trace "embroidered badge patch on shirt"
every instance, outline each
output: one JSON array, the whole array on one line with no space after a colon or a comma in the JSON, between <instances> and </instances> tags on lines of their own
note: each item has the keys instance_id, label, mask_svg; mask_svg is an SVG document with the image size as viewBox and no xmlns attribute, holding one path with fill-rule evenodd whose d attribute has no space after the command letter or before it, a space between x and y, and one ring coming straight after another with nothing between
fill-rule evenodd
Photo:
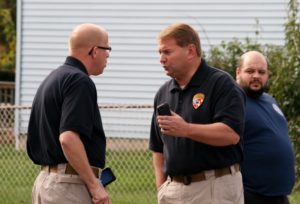
<instances>
[{"instance_id":1,"label":"embroidered badge patch on shirt","mask_svg":"<svg viewBox=\"0 0 300 204\"><path fill-rule=\"evenodd\" d=\"M284 115L280 109L277 105L273 103L272 105L274 110L279 114L284 117Z\"/></svg>"},{"instance_id":2,"label":"embroidered badge patch on shirt","mask_svg":"<svg viewBox=\"0 0 300 204\"><path fill-rule=\"evenodd\" d=\"M204 100L205 96L203 93L198 93L194 95L192 103L193 103L193 107L196 109L198 109L200 107Z\"/></svg>"}]
</instances>

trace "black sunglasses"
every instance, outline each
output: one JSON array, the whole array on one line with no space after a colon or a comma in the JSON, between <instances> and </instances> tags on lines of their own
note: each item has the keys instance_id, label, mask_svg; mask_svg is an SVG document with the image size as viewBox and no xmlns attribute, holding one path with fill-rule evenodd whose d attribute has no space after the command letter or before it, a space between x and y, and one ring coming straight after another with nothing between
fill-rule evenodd
<instances>
[{"instance_id":1,"label":"black sunglasses","mask_svg":"<svg viewBox=\"0 0 300 204\"><path fill-rule=\"evenodd\" d=\"M106 50L110 52L112 51L112 48L110 47L96 46L94 46L100 49ZM91 55L92 51L93 51L94 47L92 48L91 49L88 54L89 55Z\"/></svg>"}]
</instances>

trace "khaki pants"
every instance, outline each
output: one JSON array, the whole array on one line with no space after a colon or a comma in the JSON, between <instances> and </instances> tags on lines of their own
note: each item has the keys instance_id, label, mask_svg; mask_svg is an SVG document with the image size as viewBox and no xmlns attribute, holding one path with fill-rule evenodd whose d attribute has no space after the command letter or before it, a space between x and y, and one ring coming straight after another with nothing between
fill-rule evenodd
<instances>
[{"instance_id":1,"label":"khaki pants","mask_svg":"<svg viewBox=\"0 0 300 204\"><path fill-rule=\"evenodd\" d=\"M188 185L184 185L183 183L171 181L170 177L158 190L158 204L244 204L244 200L242 178L240 171L234 173L217 178L214 175L214 171L212 170L210 171L205 171L205 176L206 180L198 182L193 182Z\"/></svg>"},{"instance_id":2,"label":"khaki pants","mask_svg":"<svg viewBox=\"0 0 300 204\"><path fill-rule=\"evenodd\" d=\"M77 175L72 175L59 173L55 173L43 171L41 171L35 181L32 192L32 204L91 204L92 202L91 197L84 183L81 178Z\"/></svg>"}]
</instances>

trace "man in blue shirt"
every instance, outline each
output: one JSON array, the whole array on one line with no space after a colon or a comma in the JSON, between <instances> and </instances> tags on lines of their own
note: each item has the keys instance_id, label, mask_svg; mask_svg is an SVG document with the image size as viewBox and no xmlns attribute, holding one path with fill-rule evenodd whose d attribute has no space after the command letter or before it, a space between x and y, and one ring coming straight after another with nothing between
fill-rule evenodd
<instances>
[{"instance_id":1,"label":"man in blue shirt","mask_svg":"<svg viewBox=\"0 0 300 204\"><path fill-rule=\"evenodd\" d=\"M249 51L241 56L238 67L236 71L236 78L239 85L243 88L247 95L245 128L244 133L244 160L241 166L244 188L245 204L289 204L287 195L291 193L295 180L294 157L292 146L289 139L287 122L282 112L274 99L268 94L264 92L267 85L269 74L267 62L266 58L260 53L256 51Z\"/></svg>"}]
</instances>

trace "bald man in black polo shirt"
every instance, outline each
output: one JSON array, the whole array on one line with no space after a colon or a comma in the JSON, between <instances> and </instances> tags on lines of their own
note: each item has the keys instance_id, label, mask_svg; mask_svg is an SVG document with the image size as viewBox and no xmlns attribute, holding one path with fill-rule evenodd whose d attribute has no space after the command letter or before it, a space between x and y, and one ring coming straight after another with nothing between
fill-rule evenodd
<instances>
[{"instance_id":1,"label":"bald man in black polo shirt","mask_svg":"<svg viewBox=\"0 0 300 204\"><path fill-rule=\"evenodd\" d=\"M239 166L242 159L241 137L244 129L245 99L244 93L229 74L207 65L205 60L201 58L201 49L199 36L195 30L187 24L176 23L169 26L158 35L158 48L161 62L166 74L172 78L159 89L154 100L154 112L152 121L149 146L153 153L153 161L155 172L159 204L225 204L244 204L242 179ZM156 108L163 103L168 103L172 112L170 116L158 115Z\"/></svg>"},{"instance_id":2,"label":"bald man in black polo shirt","mask_svg":"<svg viewBox=\"0 0 300 204\"><path fill-rule=\"evenodd\" d=\"M106 139L102 125L101 118L97 102L97 93L95 85L89 76L101 74L106 66L107 60L111 49L109 46L108 35L104 28L94 24L81 24L74 29L71 34L69 40L69 55L64 64L50 73L42 83L38 89L33 104L28 129L27 151L29 156L35 164L40 165L42 170L36 179L33 189L32 204L67 204L80 203L109 204L111 203L107 192L99 181L99 177L101 170L105 165L105 157Z\"/></svg>"}]
</instances>

